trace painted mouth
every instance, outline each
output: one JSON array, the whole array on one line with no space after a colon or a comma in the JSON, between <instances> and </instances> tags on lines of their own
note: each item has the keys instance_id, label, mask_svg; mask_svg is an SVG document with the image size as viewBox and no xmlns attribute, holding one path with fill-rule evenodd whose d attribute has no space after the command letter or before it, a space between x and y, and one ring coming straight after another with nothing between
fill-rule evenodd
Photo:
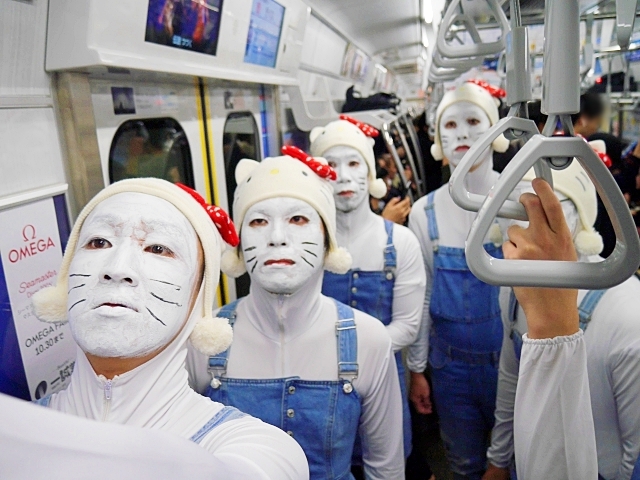
<instances>
[{"instance_id":1,"label":"painted mouth","mask_svg":"<svg viewBox=\"0 0 640 480\"><path fill-rule=\"evenodd\" d=\"M97 309L102 307L113 308L124 308L132 310L136 312L138 312L138 310L134 307L130 305L124 303L114 302L105 302L94 308Z\"/></svg>"},{"instance_id":2,"label":"painted mouth","mask_svg":"<svg viewBox=\"0 0 640 480\"><path fill-rule=\"evenodd\" d=\"M265 267L266 266L274 265L285 266L291 266L295 264L294 260L288 259L271 259L273 260L268 260L264 262Z\"/></svg>"},{"instance_id":3,"label":"painted mouth","mask_svg":"<svg viewBox=\"0 0 640 480\"><path fill-rule=\"evenodd\" d=\"M355 195L355 192L350 190L346 190L338 193L338 196L345 197L351 197Z\"/></svg>"},{"instance_id":4,"label":"painted mouth","mask_svg":"<svg viewBox=\"0 0 640 480\"><path fill-rule=\"evenodd\" d=\"M469 146L463 145L458 147L455 150L455 152L460 152L465 151L465 152L469 150L470 148Z\"/></svg>"}]
</instances>

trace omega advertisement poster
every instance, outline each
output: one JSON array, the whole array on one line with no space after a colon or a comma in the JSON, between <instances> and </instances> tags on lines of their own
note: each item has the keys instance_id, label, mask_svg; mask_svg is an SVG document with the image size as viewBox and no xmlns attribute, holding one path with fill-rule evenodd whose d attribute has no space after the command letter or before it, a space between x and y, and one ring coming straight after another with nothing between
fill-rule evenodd
<instances>
[{"instance_id":1,"label":"omega advertisement poster","mask_svg":"<svg viewBox=\"0 0 640 480\"><path fill-rule=\"evenodd\" d=\"M31 296L40 289L55 284L62 257L63 248L69 233L69 224L63 195L5 209L0 212L0 392L27 399L38 399L62 389L67 386L74 364L76 349L68 324L42 322L35 317L31 302Z\"/></svg>"}]
</instances>

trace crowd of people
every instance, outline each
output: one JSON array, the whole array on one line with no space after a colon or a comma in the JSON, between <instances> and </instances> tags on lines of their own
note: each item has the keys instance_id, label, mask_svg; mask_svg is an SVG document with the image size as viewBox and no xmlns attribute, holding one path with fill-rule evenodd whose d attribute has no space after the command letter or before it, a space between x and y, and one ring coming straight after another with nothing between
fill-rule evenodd
<instances>
[{"instance_id":1,"label":"crowd of people","mask_svg":"<svg viewBox=\"0 0 640 480\"><path fill-rule=\"evenodd\" d=\"M443 182L443 168L453 172L471 146L499 120L497 101L483 87L467 82L445 94L436 112L434 137L430 139L424 114L416 123L428 193L411 204L417 188L409 166L401 176L394 158L376 148L375 130L348 117L310 131L309 153L287 146L279 157L235 162L232 218L186 186L158 179L126 179L106 187L83 209L74 226L55 287L41 290L33 299L36 316L47 322L69 322L79 352L69 388L38 401L42 407L87 419L168 433L197 444L211 454L221 478L400 480L406 478L434 479L412 430L412 416L437 414L447 460L454 479L630 479L640 451L640 322L640 282L636 277L605 291L498 287L481 282L467 267L464 244L477 214L457 207ZM527 226L500 219L487 235L484 248L493 258L598 262L606 243L597 232L598 202L595 188L581 166L574 161L568 169L554 173L554 190L543 180L534 179L520 197L530 220ZM465 180L469 192L486 195L499 177L493 155L515 148L500 135L478 160ZM637 200L638 145L610 165L631 205ZM214 299L220 272L236 278L248 272L251 282L249 294L215 310ZM593 96L585 95L574 121L575 132L592 140L604 114ZM42 458L56 451L44 435L28 437L24 453ZM107 431L113 461L125 454L115 449L127 431ZM81 447L70 441L57 449L71 453ZM200 461L184 448L185 462ZM126 478L127 462L121 462L119 478Z\"/></svg>"}]
</instances>

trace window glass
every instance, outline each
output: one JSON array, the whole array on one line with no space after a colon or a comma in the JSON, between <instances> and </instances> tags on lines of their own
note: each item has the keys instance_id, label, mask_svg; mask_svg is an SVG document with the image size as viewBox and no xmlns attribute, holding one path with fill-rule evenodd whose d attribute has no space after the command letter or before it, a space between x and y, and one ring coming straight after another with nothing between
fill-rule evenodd
<instances>
[{"instance_id":1,"label":"window glass","mask_svg":"<svg viewBox=\"0 0 640 480\"><path fill-rule=\"evenodd\" d=\"M260 135L253 115L249 112L234 112L228 116L224 127L223 138L223 147L225 163L226 182L229 207L230 211L233 203L233 196L237 185L235 179L235 169L240 160L245 159L261 160L260 151Z\"/></svg>"},{"instance_id":2,"label":"window glass","mask_svg":"<svg viewBox=\"0 0 640 480\"><path fill-rule=\"evenodd\" d=\"M227 118L223 133L223 146L229 211L232 215L233 196L237 185L235 178L235 170L238 163L243 159L261 160L260 143L260 133L252 113L248 112L233 112ZM236 279L236 294L238 298L248 295L250 287L249 275L245 274Z\"/></svg>"},{"instance_id":3,"label":"window glass","mask_svg":"<svg viewBox=\"0 0 640 480\"><path fill-rule=\"evenodd\" d=\"M194 188L192 161L190 149L184 130L176 120L168 118L146 119L131 120L124 123L118 128L113 140L109 157L109 173L111 182L129 178L152 177L164 179L174 183L179 182Z\"/></svg>"}]
</instances>

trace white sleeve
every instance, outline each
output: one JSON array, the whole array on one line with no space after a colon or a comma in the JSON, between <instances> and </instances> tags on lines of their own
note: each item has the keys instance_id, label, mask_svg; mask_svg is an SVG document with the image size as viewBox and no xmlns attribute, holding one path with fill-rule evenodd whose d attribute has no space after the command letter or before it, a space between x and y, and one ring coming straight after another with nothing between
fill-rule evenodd
<instances>
[{"instance_id":1,"label":"white sleeve","mask_svg":"<svg viewBox=\"0 0 640 480\"><path fill-rule=\"evenodd\" d=\"M394 242L397 252L397 265L395 282L393 292L392 321L386 328L392 342L393 351L396 352L410 345L415 341L419 331L422 317L423 303L426 281L420 246L417 239L413 233L404 227L394 226Z\"/></svg>"},{"instance_id":2,"label":"white sleeve","mask_svg":"<svg viewBox=\"0 0 640 480\"><path fill-rule=\"evenodd\" d=\"M358 325L358 360L361 374L354 382L354 386L361 398L361 411L359 431L362 444L364 469L366 480L404 480L404 465L402 419L402 402L395 358L392 352L390 340L382 323L370 317L363 320L356 311L356 320L357 324L368 320L367 325Z\"/></svg>"},{"instance_id":3,"label":"white sleeve","mask_svg":"<svg viewBox=\"0 0 640 480\"><path fill-rule=\"evenodd\" d=\"M305 454L297 442L281 430L250 416L244 417L226 422L217 427L201 441L200 445L212 453L219 460L233 468L233 471L241 472L248 475L247 478L266 480L305 480L309 478L309 470Z\"/></svg>"},{"instance_id":4,"label":"white sleeve","mask_svg":"<svg viewBox=\"0 0 640 480\"><path fill-rule=\"evenodd\" d=\"M548 339L533 340L524 335L514 415L514 442L518 478L528 479L596 480L598 476L596 444L588 380L586 350L582 330L572 335Z\"/></svg>"},{"instance_id":5,"label":"white sleeve","mask_svg":"<svg viewBox=\"0 0 640 480\"><path fill-rule=\"evenodd\" d=\"M510 337L509 304L512 288L502 287L500 291L500 304L503 323L503 341L501 350L494 426L491 436L491 444L487 453L487 458L495 467L506 468L510 466L513 456L513 422L514 408L518 378L518 362L515 355L513 342Z\"/></svg>"},{"instance_id":6,"label":"white sleeve","mask_svg":"<svg viewBox=\"0 0 640 480\"><path fill-rule=\"evenodd\" d=\"M420 201L414 205L409 217L409 228L415 235L418 240L422 254L423 261L421 264L424 269L426 281L426 287L424 291L422 314L418 336L415 342L409 347L406 360L408 369L413 372L421 373L426 370L429 350L429 338L431 326L430 307L430 302L433 283L433 250L432 243L429 237L428 232L427 218L424 209L424 202Z\"/></svg>"},{"instance_id":7,"label":"white sleeve","mask_svg":"<svg viewBox=\"0 0 640 480\"><path fill-rule=\"evenodd\" d=\"M608 358L608 370L615 401L622 443L622 457L621 464L615 479L630 479L632 472L640 451L640 408L638 404L640 397L640 326L638 322L638 299L631 301L618 302L613 309L609 310L606 314L615 316L615 321L606 322L611 325L616 324L620 326L614 333L612 344L622 346L612 348Z\"/></svg>"}]
</instances>

